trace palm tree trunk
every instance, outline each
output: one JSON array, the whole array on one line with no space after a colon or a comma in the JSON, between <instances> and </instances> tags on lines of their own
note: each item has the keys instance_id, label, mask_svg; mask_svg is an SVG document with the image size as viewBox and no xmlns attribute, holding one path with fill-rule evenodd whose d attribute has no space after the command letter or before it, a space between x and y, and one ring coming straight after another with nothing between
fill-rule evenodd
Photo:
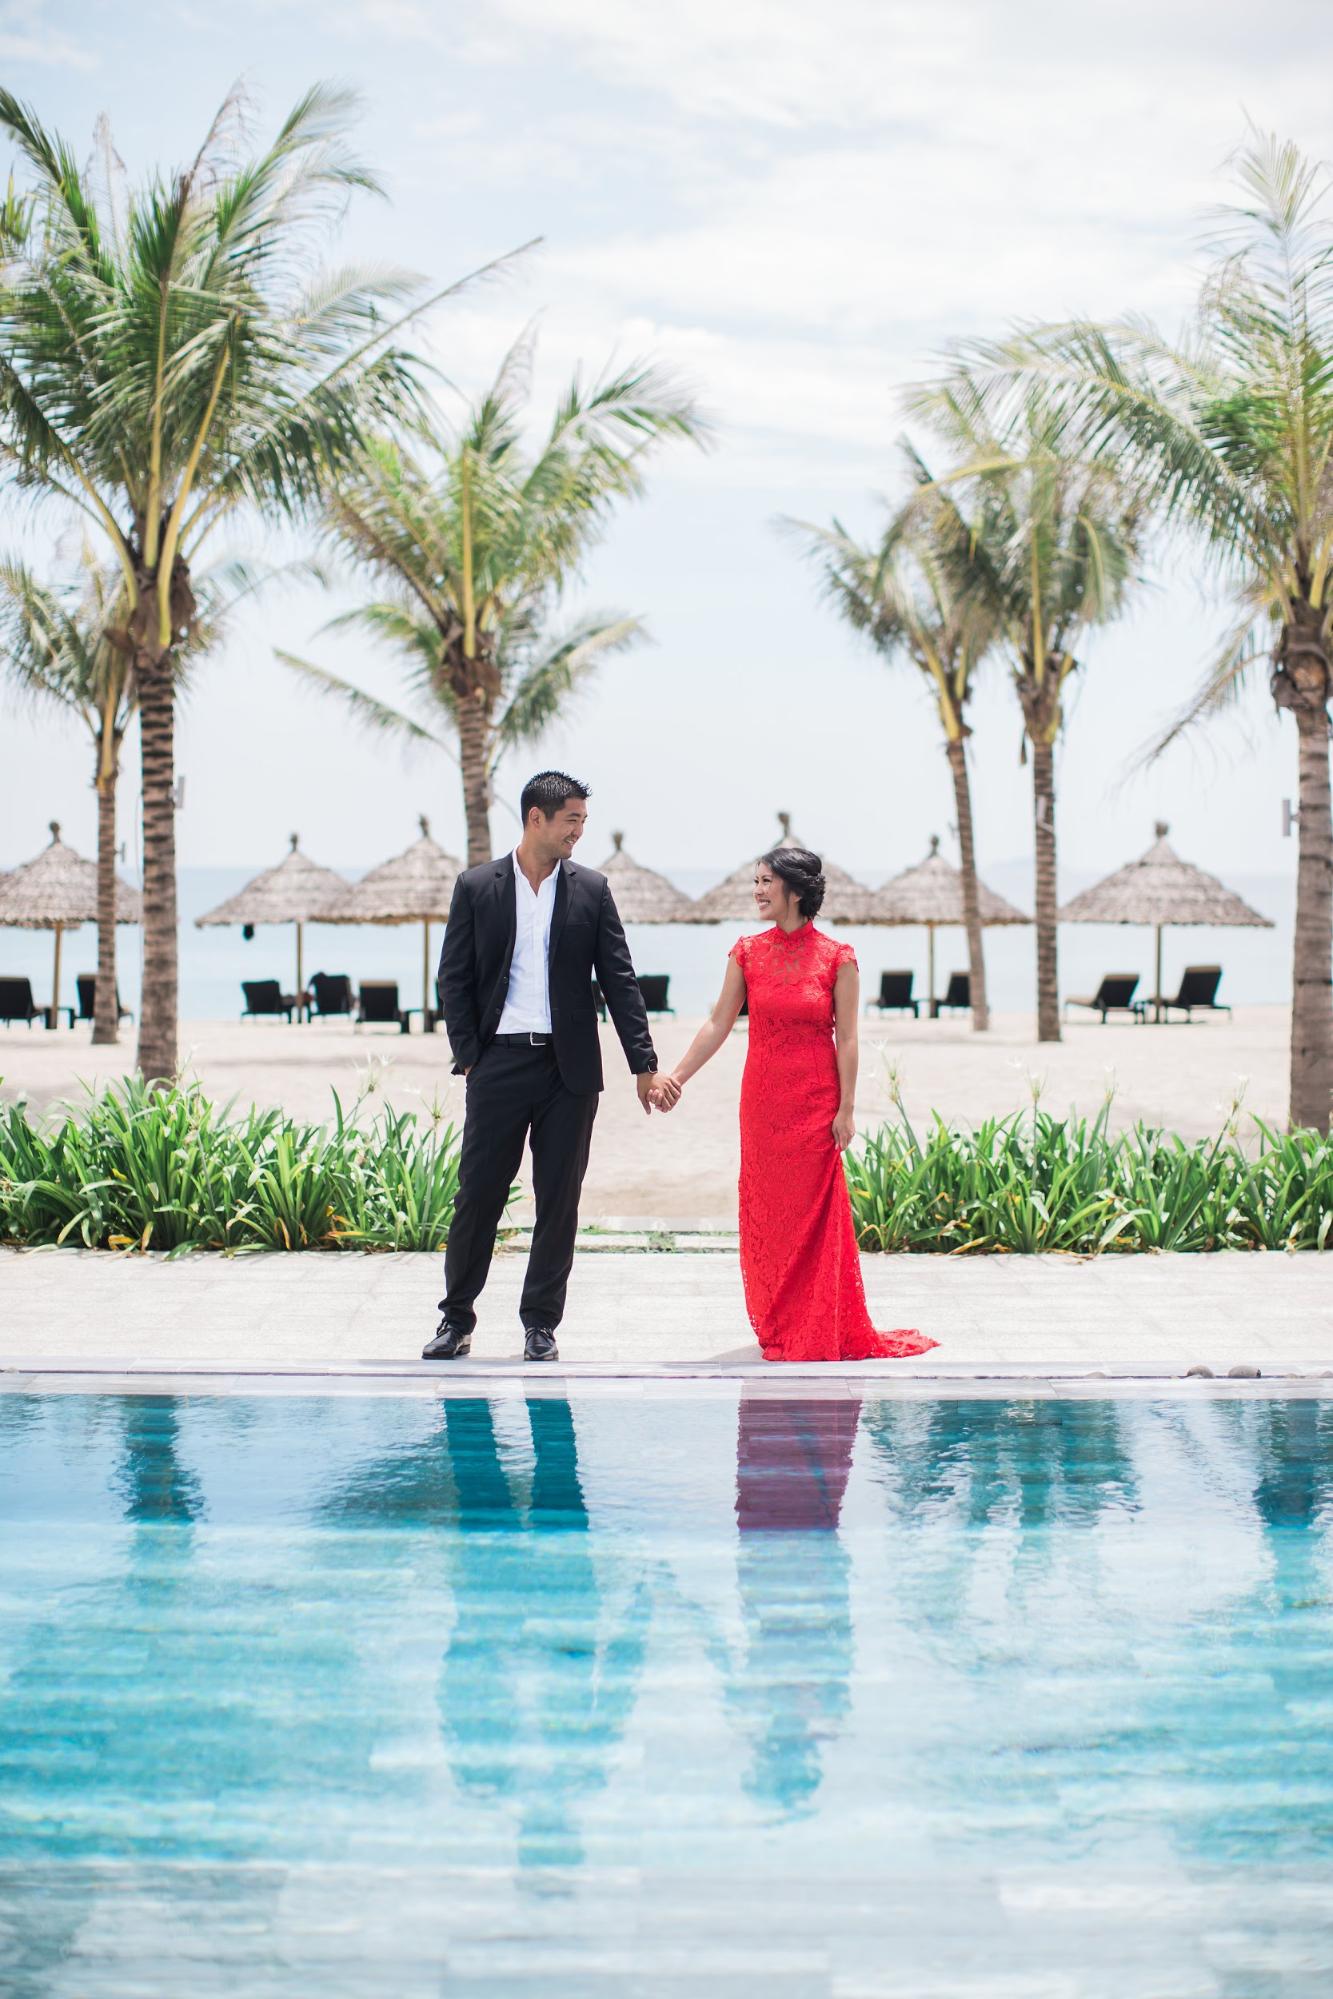
<instances>
[{"instance_id":1,"label":"palm tree trunk","mask_svg":"<svg viewBox=\"0 0 1333 1999\"><path fill-rule=\"evenodd\" d=\"M144 947L143 978L137 1064L148 1082L165 1082L175 1077L177 1064L178 957L174 777L174 677L169 653L156 658L142 653L136 658L142 767Z\"/></svg>"},{"instance_id":2,"label":"palm tree trunk","mask_svg":"<svg viewBox=\"0 0 1333 1999\"><path fill-rule=\"evenodd\" d=\"M116 771L115 767L98 778L97 887L97 968L92 1041L94 1045L112 1045L118 1042L119 1015L117 1002L115 849L116 843Z\"/></svg>"},{"instance_id":3,"label":"palm tree trunk","mask_svg":"<svg viewBox=\"0 0 1333 1999\"><path fill-rule=\"evenodd\" d=\"M1330 804L1329 718L1324 704L1307 703L1293 708L1299 733L1299 846L1294 951L1290 1062L1289 1123L1328 1132L1333 1106L1333 821Z\"/></svg>"},{"instance_id":4,"label":"palm tree trunk","mask_svg":"<svg viewBox=\"0 0 1333 1999\"><path fill-rule=\"evenodd\" d=\"M961 861L962 898L968 946L972 1030L985 1032L990 1026L975 854L972 808L964 738L950 738L946 745L953 781Z\"/></svg>"},{"instance_id":5,"label":"palm tree trunk","mask_svg":"<svg viewBox=\"0 0 1333 1999\"><path fill-rule=\"evenodd\" d=\"M1053 745L1037 740L1033 742L1033 771L1037 1000L1037 1041L1054 1042L1062 1040L1058 996L1058 942L1054 758Z\"/></svg>"},{"instance_id":6,"label":"palm tree trunk","mask_svg":"<svg viewBox=\"0 0 1333 1999\"><path fill-rule=\"evenodd\" d=\"M490 744L490 705L483 692L477 691L458 699L456 707L467 841L467 865L473 867L492 859L489 811L491 797L488 764Z\"/></svg>"}]
</instances>

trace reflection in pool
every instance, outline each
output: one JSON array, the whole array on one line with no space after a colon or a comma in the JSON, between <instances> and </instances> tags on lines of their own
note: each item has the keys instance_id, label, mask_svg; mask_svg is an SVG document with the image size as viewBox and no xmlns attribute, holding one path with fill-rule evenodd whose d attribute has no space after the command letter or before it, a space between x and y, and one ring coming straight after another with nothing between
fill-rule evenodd
<instances>
[{"instance_id":1,"label":"reflection in pool","mask_svg":"<svg viewBox=\"0 0 1333 1999\"><path fill-rule=\"evenodd\" d=\"M767 1380L753 1391L414 1398L0 1397L0 1992L25 1994L598 1993L1228 1995L1327 1994L1333 1974L1333 1537L1333 1410L1318 1399L928 1401L777 1394Z\"/></svg>"}]
</instances>

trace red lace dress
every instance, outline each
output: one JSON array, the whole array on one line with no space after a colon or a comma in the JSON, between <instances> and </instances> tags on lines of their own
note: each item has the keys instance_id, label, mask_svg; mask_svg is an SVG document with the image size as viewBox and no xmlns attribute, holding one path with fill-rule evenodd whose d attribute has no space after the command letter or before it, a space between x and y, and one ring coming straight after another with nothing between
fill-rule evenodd
<instances>
[{"instance_id":1,"label":"red lace dress","mask_svg":"<svg viewBox=\"0 0 1333 1999\"><path fill-rule=\"evenodd\" d=\"M832 1130L840 1098L834 1038L834 983L841 963L856 963L853 951L806 924L790 934L778 927L739 940L731 953L746 981L750 1041L741 1089L740 1254L747 1309L766 1360L791 1362L896 1358L923 1353L937 1343L914 1331L877 1332L869 1319L845 1178Z\"/></svg>"}]
</instances>

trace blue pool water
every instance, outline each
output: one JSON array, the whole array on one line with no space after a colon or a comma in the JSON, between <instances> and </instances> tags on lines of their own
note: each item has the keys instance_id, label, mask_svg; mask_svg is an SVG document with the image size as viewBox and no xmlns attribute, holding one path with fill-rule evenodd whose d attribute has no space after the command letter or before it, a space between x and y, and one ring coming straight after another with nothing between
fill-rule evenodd
<instances>
[{"instance_id":1,"label":"blue pool water","mask_svg":"<svg viewBox=\"0 0 1333 1999\"><path fill-rule=\"evenodd\" d=\"M1326 1999L1333 1983L1333 1409L1319 1400L898 1400L783 1396L749 1389L454 1397L0 1397L0 1992L8 1996L392 1994L819 1995L819 1999Z\"/></svg>"}]
</instances>

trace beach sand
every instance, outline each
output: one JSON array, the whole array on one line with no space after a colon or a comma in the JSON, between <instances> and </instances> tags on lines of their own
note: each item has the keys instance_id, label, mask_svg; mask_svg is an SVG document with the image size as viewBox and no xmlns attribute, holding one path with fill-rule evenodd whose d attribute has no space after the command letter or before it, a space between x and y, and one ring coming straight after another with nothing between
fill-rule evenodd
<instances>
[{"instance_id":1,"label":"beach sand","mask_svg":"<svg viewBox=\"0 0 1333 1999\"><path fill-rule=\"evenodd\" d=\"M1218 1130L1243 1079L1246 1110L1278 1123L1286 1113L1289 1014L1283 1007L1252 1007L1210 1020L1166 1027L1070 1022L1062 1044L1036 1045L1031 1015L999 1015L989 1035L976 1035L963 1020L864 1022L856 1121L863 1132L892 1113L889 1064L896 1064L908 1114L923 1125L934 1110L951 1122L970 1123L1030 1106L1030 1083L1040 1078L1045 1109L1096 1114L1114 1078L1113 1124L1152 1121L1196 1140ZM743 1029L689 1086L679 1107L668 1116L643 1116L612 1029L603 1027L606 1087L599 1110L582 1207L584 1224L623 1219L734 1226L738 1156L737 1094L747 1043ZM463 1115L463 1085L451 1076L447 1039L324 1021L309 1025L211 1022L184 1023L179 1041L184 1061L214 1099L282 1106L299 1118L326 1119L336 1088L346 1107L361 1096L367 1109L382 1100L406 1110L438 1101L455 1122ZM118 1048L92 1049L85 1026L73 1032L0 1027L0 1099L26 1095L36 1107L81 1095L81 1085L123 1074L134 1058L133 1026L127 1022ZM663 1068L679 1057L698 1021L665 1019L652 1024Z\"/></svg>"}]
</instances>

